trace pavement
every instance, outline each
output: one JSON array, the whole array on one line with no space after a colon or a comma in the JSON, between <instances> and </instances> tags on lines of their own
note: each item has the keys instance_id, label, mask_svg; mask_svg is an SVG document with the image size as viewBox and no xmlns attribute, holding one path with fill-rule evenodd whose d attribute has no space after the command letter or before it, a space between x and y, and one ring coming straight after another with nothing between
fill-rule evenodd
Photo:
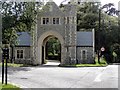
<instances>
[{"instance_id":1,"label":"pavement","mask_svg":"<svg viewBox=\"0 0 120 90\"><path fill-rule=\"evenodd\" d=\"M118 65L109 65L106 67L84 67L74 68L68 67L58 67L59 63L60 62L54 62L54 63L49 61L47 64L41 66L31 67L19 67L15 68L11 67L8 68L8 82L12 83L22 88L118 88ZM0 68L0 80L1 78L1 66Z\"/></svg>"}]
</instances>

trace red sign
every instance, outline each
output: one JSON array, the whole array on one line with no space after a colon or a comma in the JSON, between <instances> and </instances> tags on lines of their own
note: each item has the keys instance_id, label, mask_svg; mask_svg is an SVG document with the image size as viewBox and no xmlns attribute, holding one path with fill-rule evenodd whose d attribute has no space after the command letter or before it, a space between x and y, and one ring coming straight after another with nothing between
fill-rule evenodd
<instances>
[{"instance_id":1,"label":"red sign","mask_svg":"<svg viewBox=\"0 0 120 90\"><path fill-rule=\"evenodd\" d=\"M103 47L102 46L101 51L105 51L105 48Z\"/></svg>"}]
</instances>

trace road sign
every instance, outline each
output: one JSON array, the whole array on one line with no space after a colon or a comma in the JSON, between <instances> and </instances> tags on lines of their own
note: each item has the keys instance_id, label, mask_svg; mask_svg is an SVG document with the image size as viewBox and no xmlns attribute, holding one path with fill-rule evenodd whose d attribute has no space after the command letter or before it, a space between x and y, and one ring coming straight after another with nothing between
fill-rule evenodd
<instances>
[{"instance_id":1,"label":"road sign","mask_svg":"<svg viewBox=\"0 0 120 90\"><path fill-rule=\"evenodd\" d=\"M103 47L102 46L101 51L105 51L105 48Z\"/></svg>"}]
</instances>

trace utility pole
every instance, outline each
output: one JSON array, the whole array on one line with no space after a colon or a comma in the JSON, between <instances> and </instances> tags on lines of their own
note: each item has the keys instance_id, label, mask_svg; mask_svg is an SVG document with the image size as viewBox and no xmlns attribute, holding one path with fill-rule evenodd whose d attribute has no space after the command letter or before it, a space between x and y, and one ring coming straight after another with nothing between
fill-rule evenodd
<instances>
[{"instance_id":1,"label":"utility pole","mask_svg":"<svg viewBox=\"0 0 120 90\"><path fill-rule=\"evenodd\" d=\"M4 84L4 59L2 54L2 84Z\"/></svg>"},{"instance_id":2,"label":"utility pole","mask_svg":"<svg viewBox=\"0 0 120 90\"><path fill-rule=\"evenodd\" d=\"M99 10L99 24L98 37L98 62L100 65L100 39L101 27L101 7Z\"/></svg>"}]
</instances>

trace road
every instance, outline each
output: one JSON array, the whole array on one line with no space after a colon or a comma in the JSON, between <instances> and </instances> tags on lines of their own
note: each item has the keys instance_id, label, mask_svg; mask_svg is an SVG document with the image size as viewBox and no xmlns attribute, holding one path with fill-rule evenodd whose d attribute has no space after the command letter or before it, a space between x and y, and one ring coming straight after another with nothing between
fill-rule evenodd
<instances>
[{"instance_id":1,"label":"road","mask_svg":"<svg viewBox=\"0 0 120 90\"><path fill-rule=\"evenodd\" d=\"M47 63L46 67L44 64L44 66L28 67L23 67L15 68L9 67L8 72L8 82L13 83L23 88L118 88L118 65L110 65L106 67L88 67L72 68L68 68L58 67L55 65L48 65ZM1 80L1 75L0 78Z\"/></svg>"}]
</instances>

